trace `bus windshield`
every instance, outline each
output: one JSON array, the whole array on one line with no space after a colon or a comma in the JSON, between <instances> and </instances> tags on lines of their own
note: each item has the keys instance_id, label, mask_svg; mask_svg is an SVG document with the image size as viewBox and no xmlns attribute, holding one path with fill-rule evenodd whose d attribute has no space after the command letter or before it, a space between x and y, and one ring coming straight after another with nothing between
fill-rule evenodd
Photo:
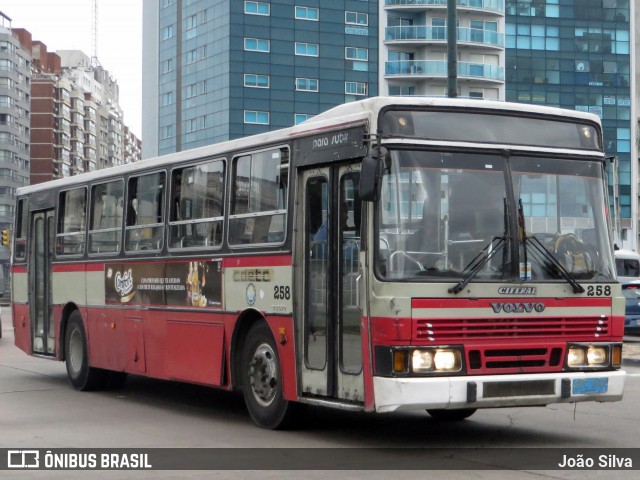
<instances>
[{"instance_id":1,"label":"bus windshield","mask_svg":"<svg viewBox=\"0 0 640 480\"><path fill-rule=\"evenodd\" d=\"M474 281L490 280L505 281L518 274L521 281L566 281L566 276L559 271L563 269L573 277L583 280L613 280L613 272L606 217L601 163L594 161L513 157L509 159L493 154L392 150L383 175L376 225L379 242L377 249L377 274L387 280L440 281L460 281L473 272ZM519 245L518 251L512 251L512 245Z\"/></svg>"}]
</instances>

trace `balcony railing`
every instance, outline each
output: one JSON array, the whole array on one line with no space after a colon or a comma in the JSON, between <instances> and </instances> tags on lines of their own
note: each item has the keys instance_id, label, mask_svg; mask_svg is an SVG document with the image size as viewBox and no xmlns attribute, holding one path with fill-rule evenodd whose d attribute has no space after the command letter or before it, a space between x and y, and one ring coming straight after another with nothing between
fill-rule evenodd
<instances>
[{"instance_id":1,"label":"balcony railing","mask_svg":"<svg viewBox=\"0 0 640 480\"><path fill-rule=\"evenodd\" d=\"M436 41L444 43L447 41L447 27L413 26L397 26L393 27L386 27L385 32L385 40L390 41L416 40L417 41ZM459 42L475 43L488 46L497 47L504 47L504 35L500 33L483 29L457 28L457 38Z\"/></svg>"},{"instance_id":2,"label":"balcony railing","mask_svg":"<svg viewBox=\"0 0 640 480\"><path fill-rule=\"evenodd\" d=\"M504 0L457 0L457 6L487 10L504 13ZM385 0L385 6L390 7L397 6L408 7L412 6L423 7L446 7L448 0Z\"/></svg>"},{"instance_id":3,"label":"balcony railing","mask_svg":"<svg viewBox=\"0 0 640 480\"><path fill-rule=\"evenodd\" d=\"M436 61L406 60L404 61L390 61L385 63L385 75L407 76L408 75L438 77L447 77L448 63L445 61ZM498 66L475 63L457 62L458 77L477 78L495 81L504 81L504 68Z\"/></svg>"}]
</instances>

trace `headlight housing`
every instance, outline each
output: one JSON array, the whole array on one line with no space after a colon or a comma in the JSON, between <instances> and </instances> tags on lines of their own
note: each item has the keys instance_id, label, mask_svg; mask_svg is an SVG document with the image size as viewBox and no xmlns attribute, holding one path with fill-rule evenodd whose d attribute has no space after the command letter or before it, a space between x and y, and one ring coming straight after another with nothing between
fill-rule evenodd
<instances>
[{"instance_id":1,"label":"headlight housing","mask_svg":"<svg viewBox=\"0 0 640 480\"><path fill-rule=\"evenodd\" d=\"M462 356L460 350L451 348L426 349L418 348L412 351L411 357L410 371L414 373L429 373L452 372L459 372L462 368Z\"/></svg>"},{"instance_id":2,"label":"headlight housing","mask_svg":"<svg viewBox=\"0 0 640 480\"><path fill-rule=\"evenodd\" d=\"M567 349L566 360L566 366L570 369L585 369L619 367L621 355L621 345L617 344L569 344Z\"/></svg>"}]
</instances>

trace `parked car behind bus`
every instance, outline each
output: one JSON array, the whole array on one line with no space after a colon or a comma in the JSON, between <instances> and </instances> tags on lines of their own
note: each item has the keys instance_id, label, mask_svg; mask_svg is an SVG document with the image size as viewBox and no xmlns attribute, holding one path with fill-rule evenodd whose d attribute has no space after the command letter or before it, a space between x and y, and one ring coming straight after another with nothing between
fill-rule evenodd
<instances>
[{"instance_id":1,"label":"parked car behind bus","mask_svg":"<svg viewBox=\"0 0 640 480\"><path fill-rule=\"evenodd\" d=\"M636 281L640 281L640 254L634 251L621 249L615 251L615 258L617 277L621 284L627 284Z\"/></svg>"},{"instance_id":2,"label":"parked car behind bus","mask_svg":"<svg viewBox=\"0 0 640 480\"><path fill-rule=\"evenodd\" d=\"M640 334L640 282L636 283L628 284L622 286L622 292L626 300L625 314L624 331L625 334Z\"/></svg>"}]
</instances>

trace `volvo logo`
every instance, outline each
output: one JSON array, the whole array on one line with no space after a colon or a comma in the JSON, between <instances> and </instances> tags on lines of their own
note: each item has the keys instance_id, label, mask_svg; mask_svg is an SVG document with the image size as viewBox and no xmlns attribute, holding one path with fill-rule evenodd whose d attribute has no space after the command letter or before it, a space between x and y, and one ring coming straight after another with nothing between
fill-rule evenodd
<instances>
[{"instance_id":1,"label":"volvo logo","mask_svg":"<svg viewBox=\"0 0 640 480\"><path fill-rule=\"evenodd\" d=\"M492 302L491 306L495 314L500 312L509 313L529 313L533 311L537 312L541 312L545 310L545 305L541 302Z\"/></svg>"}]
</instances>

